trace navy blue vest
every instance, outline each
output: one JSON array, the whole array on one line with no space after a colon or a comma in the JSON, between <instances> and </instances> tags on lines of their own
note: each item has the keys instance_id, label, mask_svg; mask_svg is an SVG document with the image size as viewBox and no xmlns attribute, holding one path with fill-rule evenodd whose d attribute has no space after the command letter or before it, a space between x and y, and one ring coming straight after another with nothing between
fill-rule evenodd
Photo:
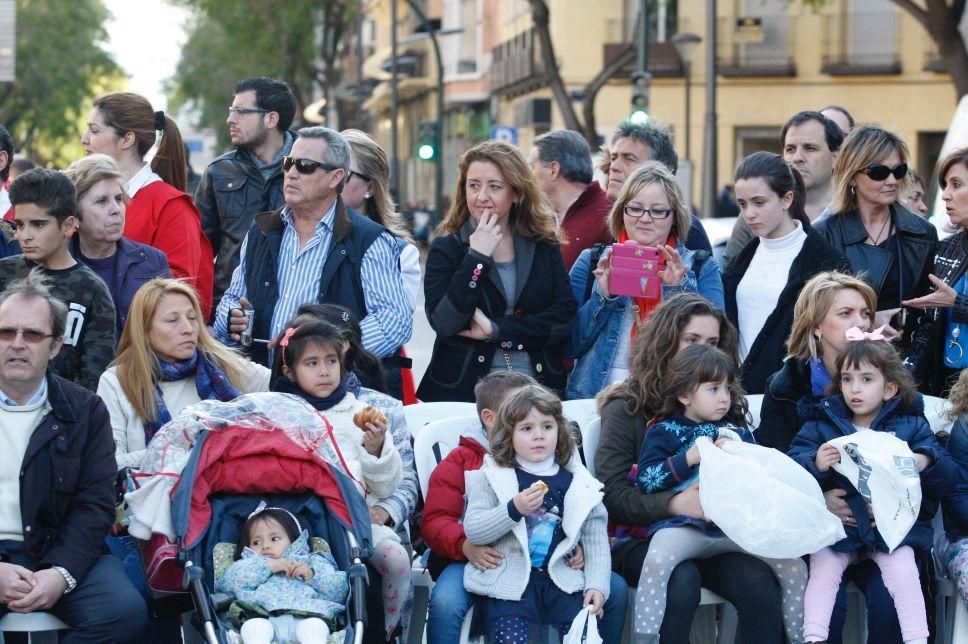
<instances>
[{"instance_id":1,"label":"navy blue vest","mask_svg":"<svg viewBox=\"0 0 968 644\"><path fill-rule=\"evenodd\" d=\"M366 315L366 311L361 274L362 259L368 248L386 230L382 226L348 208L338 198L333 224L334 230L332 239L320 277L317 299L319 303L339 304L351 310L361 321ZM280 215L281 210L257 215L247 235L246 266L245 278L247 298L255 309L253 337L268 340L275 307L279 297L277 275L279 253L285 224ZM249 356L255 361L268 366L268 353L264 344L254 343Z\"/></svg>"}]
</instances>

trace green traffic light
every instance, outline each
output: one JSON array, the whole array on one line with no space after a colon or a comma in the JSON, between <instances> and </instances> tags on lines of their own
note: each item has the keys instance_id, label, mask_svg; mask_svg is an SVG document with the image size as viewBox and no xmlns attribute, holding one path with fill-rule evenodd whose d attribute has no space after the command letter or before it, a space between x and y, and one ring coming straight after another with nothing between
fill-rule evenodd
<instances>
[{"instance_id":1,"label":"green traffic light","mask_svg":"<svg viewBox=\"0 0 968 644\"><path fill-rule=\"evenodd\" d=\"M433 145L424 143L419 146L417 152L419 158L423 160L430 160L434 158L435 154L435 150Z\"/></svg>"},{"instance_id":2,"label":"green traffic light","mask_svg":"<svg viewBox=\"0 0 968 644\"><path fill-rule=\"evenodd\" d=\"M650 118L647 112L643 110L636 110L632 112L629 120L634 124L639 125L645 124Z\"/></svg>"}]
</instances>

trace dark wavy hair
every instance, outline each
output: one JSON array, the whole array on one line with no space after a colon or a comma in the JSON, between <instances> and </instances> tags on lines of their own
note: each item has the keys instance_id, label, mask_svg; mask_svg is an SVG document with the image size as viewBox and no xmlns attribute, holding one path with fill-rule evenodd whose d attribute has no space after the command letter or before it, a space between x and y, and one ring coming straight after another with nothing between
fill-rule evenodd
<instances>
[{"instance_id":1,"label":"dark wavy hair","mask_svg":"<svg viewBox=\"0 0 968 644\"><path fill-rule=\"evenodd\" d=\"M499 408L495 425L490 436L490 453L498 465L505 467L517 467L512 438L516 425L534 409L543 414L554 417L557 427L557 443L555 451L555 462L562 467L571 460L576 444L563 413L561 400L549 390L537 383L523 387L508 395Z\"/></svg>"},{"instance_id":2,"label":"dark wavy hair","mask_svg":"<svg viewBox=\"0 0 968 644\"><path fill-rule=\"evenodd\" d=\"M748 424L748 407L747 400L736 376L735 362L718 348L700 345L693 345L685 348L674 356L670 363L662 386L661 403L656 414L661 417L669 417L682 414L685 408L678 397L692 395L702 383L726 381L731 398L731 404L726 416L734 421Z\"/></svg>"},{"instance_id":3,"label":"dark wavy hair","mask_svg":"<svg viewBox=\"0 0 968 644\"><path fill-rule=\"evenodd\" d=\"M314 319L304 321L295 325L285 327L277 338L277 343L283 339L285 333L291 328L295 327L295 331L290 337L286 347L278 346L276 353L280 361L293 370L309 347L330 347L334 349L339 357L340 362L341 376L347 372L345 361L346 352L344 349L345 335L337 326Z\"/></svg>"},{"instance_id":4,"label":"dark wavy hair","mask_svg":"<svg viewBox=\"0 0 968 644\"><path fill-rule=\"evenodd\" d=\"M904 409L912 406L916 399L918 391L912 375L904 366L901 357L893 345L885 341L857 340L846 343L836 362L836 375L832 380L827 393L832 396L842 392L841 383L843 369L856 369L866 364L880 371L883 375L886 382L895 384L898 388L896 396L901 398L900 408Z\"/></svg>"}]
</instances>

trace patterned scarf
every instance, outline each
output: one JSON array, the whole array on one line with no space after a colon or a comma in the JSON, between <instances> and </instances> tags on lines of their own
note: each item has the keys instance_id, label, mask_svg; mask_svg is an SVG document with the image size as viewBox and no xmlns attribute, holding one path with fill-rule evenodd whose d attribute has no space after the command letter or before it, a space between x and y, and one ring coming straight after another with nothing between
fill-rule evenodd
<instances>
[{"instance_id":1,"label":"patterned scarf","mask_svg":"<svg viewBox=\"0 0 968 644\"><path fill-rule=\"evenodd\" d=\"M636 315L631 330L631 340L633 348L639 326L644 324L650 316L661 303L661 299L632 298L636 309ZM676 237L671 233L664 244L674 248L676 247ZM619 236L619 242L623 244L630 239L624 227Z\"/></svg>"},{"instance_id":2,"label":"patterned scarf","mask_svg":"<svg viewBox=\"0 0 968 644\"><path fill-rule=\"evenodd\" d=\"M319 411L325 411L330 409L339 403L346 395L348 391L348 386L349 376L344 375L338 386L329 396L322 398L315 397L307 393L300 388L297 383L285 376L280 376L275 382L272 390L278 392L291 394L300 397L312 406Z\"/></svg>"},{"instance_id":3,"label":"patterned scarf","mask_svg":"<svg viewBox=\"0 0 968 644\"><path fill-rule=\"evenodd\" d=\"M197 349L194 356L186 361L171 363L159 360L161 372L160 381L167 382L178 381L193 376L195 380L196 388L200 400L216 399L224 402L232 400L242 394L228 379L224 371L203 356ZM164 424L172 420L160 388L156 383L155 388L156 412L154 421L145 421L144 426L146 445Z\"/></svg>"}]
</instances>

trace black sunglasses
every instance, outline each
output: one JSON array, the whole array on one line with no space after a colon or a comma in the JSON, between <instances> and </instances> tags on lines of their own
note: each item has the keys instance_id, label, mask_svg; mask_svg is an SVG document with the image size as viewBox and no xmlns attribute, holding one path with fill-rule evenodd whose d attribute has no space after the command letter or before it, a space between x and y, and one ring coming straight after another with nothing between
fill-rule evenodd
<instances>
[{"instance_id":1,"label":"black sunglasses","mask_svg":"<svg viewBox=\"0 0 968 644\"><path fill-rule=\"evenodd\" d=\"M6 342L10 342L14 341L18 334L22 335L24 341L31 344L36 344L46 339L56 337L52 334L46 334L40 331L29 329L4 328L0 328L0 339Z\"/></svg>"},{"instance_id":2,"label":"black sunglasses","mask_svg":"<svg viewBox=\"0 0 968 644\"><path fill-rule=\"evenodd\" d=\"M317 170L321 168L327 172L331 172L339 168L333 165L304 158L296 159L290 156L287 156L282 159L282 166L285 172L288 172L294 165L298 173L307 175L312 174Z\"/></svg>"},{"instance_id":3,"label":"black sunglasses","mask_svg":"<svg viewBox=\"0 0 968 644\"><path fill-rule=\"evenodd\" d=\"M348 173L347 177L347 181L355 176L359 177L359 178L365 182L371 181L372 179L371 177L362 173L351 169Z\"/></svg>"},{"instance_id":4,"label":"black sunglasses","mask_svg":"<svg viewBox=\"0 0 968 644\"><path fill-rule=\"evenodd\" d=\"M872 164L861 170L864 173L871 179L877 181L883 181L887 179L889 175L893 175L895 179L900 180L904 178L908 171L908 167L906 163L901 163L891 168L883 164Z\"/></svg>"}]
</instances>

